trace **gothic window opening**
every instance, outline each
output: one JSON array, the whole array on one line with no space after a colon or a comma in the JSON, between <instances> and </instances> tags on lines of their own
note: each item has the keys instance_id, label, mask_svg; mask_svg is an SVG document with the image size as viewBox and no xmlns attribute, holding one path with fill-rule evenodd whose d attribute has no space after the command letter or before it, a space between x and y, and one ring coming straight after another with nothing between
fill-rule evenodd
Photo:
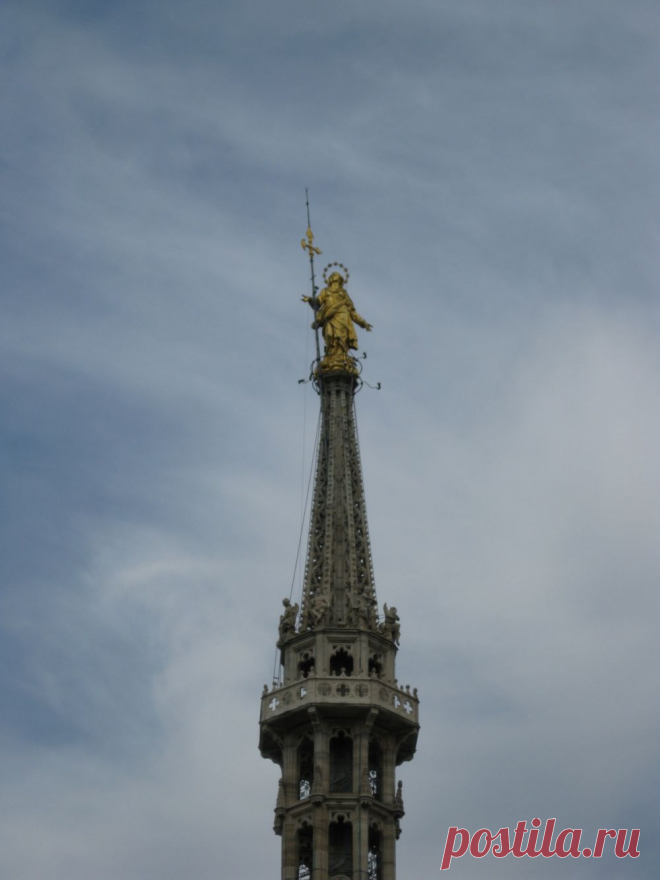
<instances>
[{"instance_id":1,"label":"gothic window opening","mask_svg":"<svg viewBox=\"0 0 660 880\"><path fill-rule=\"evenodd\" d=\"M329 877L340 875L349 878L353 878L352 863L352 825L341 817L336 822L332 822L329 827Z\"/></svg>"},{"instance_id":2,"label":"gothic window opening","mask_svg":"<svg viewBox=\"0 0 660 880\"><path fill-rule=\"evenodd\" d=\"M341 730L338 735L331 738L330 743L330 792L351 792L353 788L353 740Z\"/></svg>"},{"instance_id":3,"label":"gothic window opening","mask_svg":"<svg viewBox=\"0 0 660 880\"><path fill-rule=\"evenodd\" d=\"M300 800L310 797L313 782L314 772L314 753L313 742L306 736L300 744L298 752L299 760L299 779L298 783L299 795Z\"/></svg>"},{"instance_id":4,"label":"gothic window opening","mask_svg":"<svg viewBox=\"0 0 660 880\"><path fill-rule=\"evenodd\" d=\"M298 848L298 868L296 876L296 880L311 880L312 874L313 834L313 828L305 822L298 832L297 838Z\"/></svg>"},{"instance_id":5,"label":"gothic window opening","mask_svg":"<svg viewBox=\"0 0 660 880\"><path fill-rule=\"evenodd\" d=\"M383 755L381 746L377 741L371 740L369 744L368 767L369 782L372 796L378 799L382 799L382 774Z\"/></svg>"},{"instance_id":6,"label":"gothic window opening","mask_svg":"<svg viewBox=\"0 0 660 880\"><path fill-rule=\"evenodd\" d=\"M348 676L353 674L354 663L352 655L348 653L348 651L343 648L339 648L330 658L330 675L338 676L343 673Z\"/></svg>"},{"instance_id":7,"label":"gothic window opening","mask_svg":"<svg viewBox=\"0 0 660 880\"><path fill-rule=\"evenodd\" d=\"M367 876L368 880L382 880L383 875L382 870L381 833L377 828L372 827L369 831L369 842L367 868Z\"/></svg>"},{"instance_id":8,"label":"gothic window opening","mask_svg":"<svg viewBox=\"0 0 660 880\"><path fill-rule=\"evenodd\" d=\"M299 675L304 678L307 678L310 672L315 666L315 657L309 653L305 652L301 657L298 666Z\"/></svg>"},{"instance_id":9,"label":"gothic window opening","mask_svg":"<svg viewBox=\"0 0 660 880\"><path fill-rule=\"evenodd\" d=\"M378 654L373 654L369 659L368 664L368 669L369 675L373 674L380 678L382 671L382 657Z\"/></svg>"}]
</instances>

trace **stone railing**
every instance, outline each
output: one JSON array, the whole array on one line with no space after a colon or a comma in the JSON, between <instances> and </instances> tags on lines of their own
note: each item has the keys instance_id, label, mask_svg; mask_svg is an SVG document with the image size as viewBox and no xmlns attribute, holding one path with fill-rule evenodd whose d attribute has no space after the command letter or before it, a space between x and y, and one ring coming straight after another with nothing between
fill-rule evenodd
<instances>
[{"instance_id":1,"label":"stone railing","mask_svg":"<svg viewBox=\"0 0 660 880\"><path fill-rule=\"evenodd\" d=\"M273 686L269 691L265 685L261 707L261 722L271 720L289 712L313 705L372 705L386 709L418 724L418 708L419 702L416 689L411 692L410 686L403 687L385 682L374 677L338 676L317 676L311 675L286 686Z\"/></svg>"}]
</instances>

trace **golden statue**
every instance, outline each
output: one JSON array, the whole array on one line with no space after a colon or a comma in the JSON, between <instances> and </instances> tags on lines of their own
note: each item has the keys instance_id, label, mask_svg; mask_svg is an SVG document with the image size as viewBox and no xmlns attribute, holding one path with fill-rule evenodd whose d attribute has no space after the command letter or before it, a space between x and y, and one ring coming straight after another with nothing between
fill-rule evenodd
<instances>
[{"instance_id":1,"label":"golden statue","mask_svg":"<svg viewBox=\"0 0 660 880\"><path fill-rule=\"evenodd\" d=\"M326 279L327 286L321 291L318 298L302 296L303 301L309 303L315 309L315 321L311 326L322 330L325 347L325 352L320 364L320 370L325 372L338 370L355 374L357 370L354 359L349 352L358 348L355 324L370 332L373 327L358 314L352 301L345 288L348 276L347 270L342 266L346 273L346 279L336 270Z\"/></svg>"}]
</instances>

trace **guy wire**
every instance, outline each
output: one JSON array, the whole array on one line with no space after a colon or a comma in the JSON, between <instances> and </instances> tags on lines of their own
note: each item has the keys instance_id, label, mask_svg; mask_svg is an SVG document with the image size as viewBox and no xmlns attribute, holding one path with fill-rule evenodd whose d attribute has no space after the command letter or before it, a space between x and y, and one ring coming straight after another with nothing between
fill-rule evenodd
<instances>
[{"instance_id":1,"label":"guy wire","mask_svg":"<svg viewBox=\"0 0 660 880\"><path fill-rule=\"evenodd\" d=\"M301 523L298 543L289 597L289 601L291 601L295 584L296 573L299 561L305 522L306 514L314 471L314 466L316 462L320 432L321 420L321 412L319 412L314 447L310 469L307 490ZM273 674L273 682L279 679L277 664L278 654L279 649L276 647L274 659Z\"/></svg>"},{"instance_id":2,"label":"guy wire","mask_svg":"<svg viewBox=\"0 0 660 880\"><path fill-rule=\"evenodd\" d=\"M307 382L304 383L303 404L303 437L302 450L301 473L301 492L300 499L301 519L304 519L304 481L305 465L306 443L306 415L307 393ZM305 327L305 358L304 365L306 370L309 362L308 358L309 338L309 334ZM305 321L307 318L307 314L305 311Z\"/></svg>"}]
</instances>

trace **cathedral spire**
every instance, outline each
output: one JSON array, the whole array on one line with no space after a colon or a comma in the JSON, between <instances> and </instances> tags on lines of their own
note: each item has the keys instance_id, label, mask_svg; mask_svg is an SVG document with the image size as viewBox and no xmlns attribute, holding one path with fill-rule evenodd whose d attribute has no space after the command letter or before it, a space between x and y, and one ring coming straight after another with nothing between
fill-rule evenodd
<instances>
[{"instance_id":1,"label":"cathedral spire","mask_svg":"<svg viewBox=\"0 0 660 880\"><path fill-rule=\"evenodd\" d=\"M357 379L352 370L335 370L322 373L318 382L321 399L321 426L305 573L301 618L301 628L310 629L326 626L351 627L374 630L377 626L377 604L366 512L365 498L356 427L354 401Z\"/></svg>"},{"instance_id":2,"label":"cathedral spire","mask_svg":"<svg viewBox=\"0 0 660 880\"><path fill-rule=\"evenodd\" d=\"M337 262L324 269L325 286L318 296L314 281L313 255L318 253L310 227L302 246L309 252L312 269L312 296L302 298L314 308L314 329L323 333L324 355L319 352L311 373L320 398L321 424L301 611L286 598L277 636L283 674L270 689L266 684L262 695L259 745L262 755L280 765L282 773L275 806L275 832L282 837L281 880L396 880L395 845L404 813L401 786L396 780L396 767L414 756L419 727L417 690L399 685L394 671L399 641L399 619L396 608L384 605L384 620L379 624L353 397L361 384L357 362L350 352L357 350L356 324L369 332L371 326L358 314L347 291L348 269Z\"/></svg>"}]
</instances>

